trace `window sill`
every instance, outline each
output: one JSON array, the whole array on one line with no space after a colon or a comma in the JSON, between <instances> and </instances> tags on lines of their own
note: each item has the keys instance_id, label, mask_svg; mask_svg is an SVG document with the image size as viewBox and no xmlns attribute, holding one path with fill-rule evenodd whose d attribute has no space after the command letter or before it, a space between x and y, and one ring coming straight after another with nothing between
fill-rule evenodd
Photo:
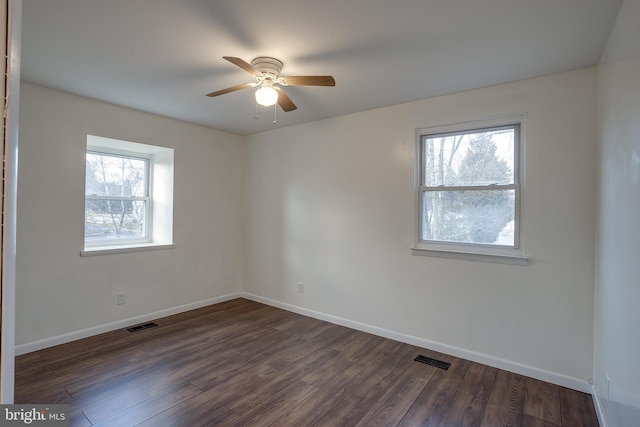
<instances>
[{"instance_id":1,"label":"window sill","mask_svg":"<svg viewBox=\"0 0 640 427\"><path fill-rule=\"evenodd\" d=\"M411 247L412 255L417 256L423 256L454 259L481 262L498 263L503 264L523 266L527 265L529 262L529 258L517 255L496 254L480 253L467 252L447 250L430 249Z\"/></svg>"},{"instance_id":2,"label":"window sill","mask_svg":"<svg viewBox=\"0 0 640 427\"><path fill-rule=\"evenodd\" d=\"M157 244L151 243L149 244L126 245L120 246L114 246L112 247L106 246L86 248L80 252L80 256L84 257L119 254L126 253L163 250L173 249L177 246L174 244Z\"/></svg>"}]
</instances>

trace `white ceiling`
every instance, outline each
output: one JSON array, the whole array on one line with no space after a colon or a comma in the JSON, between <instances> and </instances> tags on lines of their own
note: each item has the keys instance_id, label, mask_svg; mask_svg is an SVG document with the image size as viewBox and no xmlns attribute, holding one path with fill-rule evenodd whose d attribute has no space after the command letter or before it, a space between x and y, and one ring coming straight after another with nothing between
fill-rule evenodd
<instances>
[{"instance_id":1,"label":"white ceiling","mask_svg":"<svg viewBox=\"0 0 640 427\"><path fill-rule=\"evenodd\" d=\"M234 0L23 0L22 77L24 81L164 116L244 135L272 129L469 89L595 65L599 60L622 0ZM207 92L254 81L253 77L221 58L232 55L249 61L257 56L272 56L284 61L283 75L334 75L337 87L288 87L286 91L299 108L287 114L278 109L274 125L274 107L259 107L257 119L252 88L213 98L205 97Z\"/></svg>"}]
</instances>

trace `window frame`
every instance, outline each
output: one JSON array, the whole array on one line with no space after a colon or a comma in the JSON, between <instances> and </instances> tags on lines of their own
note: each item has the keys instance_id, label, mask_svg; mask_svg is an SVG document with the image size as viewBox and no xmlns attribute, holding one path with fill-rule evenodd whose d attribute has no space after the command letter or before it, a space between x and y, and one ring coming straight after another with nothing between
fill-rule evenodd
<instances>
[{"instance_id":1,"label":"window frame","mask_svg":"<svg viewBox=\"0 0 640 427\"><path fill-rule=\"evenodd\" d=\"M171 249L176 247L173 241L174 167L174 149L165 147L109 138L87 134L84 159L86 172L86 152L95 152L104 154L142 159L148 159L147 184L147 195L149 200L145 214L147 231L145 239L113 239L90 242L85 241L84 231L86 224L86 176L84 176L83 191L84 202L83 207L83 216L82 249L79 253L81 257L144 251Z\"/></svg>"},{"instance_id":2,"label":"window frame","mask_svg":"<svg viewBox=\"0 0 640 427\"><path fill-rule=\"evenodd\" d=\"M524 121L525 115L517 115L498 119L474 121L416 129L414 180L415 209L413 254L418 255L523 265L528 264L528 259L523 255L522 234L522 203L523 171ZM434 191L466 191L464 190L481 191L502 190L515 192L514 217L514 245L510 246L478 243L458 242L427 240L422 239L423 233L423 199L425 192ZM498 130L502 128L514 128L513 184L497 184L476 186L470 185L461 186L447 185L430 186L424 185L426 173L425 154L426 141L429 137L477 133L490 130Z\"/></svg>"},{"instance_id":3,"label":"window frame","mask_svg":"<svg viewBox=\"0 0 640 427\"><path fill-rule=\"evenodd\" d=\"M117 157L126 159L141 160L145 161L145 171L144 196L112 196L106 195L102 196L86 194L86 176L85 179L85 228L86 226L86 200L111 200L134 201L142 201L145 203L144 226L143 237L136 239L114 239L92 240L86 240L86 235L84 243L85 248L100 247L115 247L128 245L147 244L153 242L152 229L153 214L152 216L153 202L151 195L151 190L153 182L153 162L154 158L153 154L144 153L108 148L91 148L87 147L86 154L94 154L109 157Z\"/></svg>"}]
</instances>

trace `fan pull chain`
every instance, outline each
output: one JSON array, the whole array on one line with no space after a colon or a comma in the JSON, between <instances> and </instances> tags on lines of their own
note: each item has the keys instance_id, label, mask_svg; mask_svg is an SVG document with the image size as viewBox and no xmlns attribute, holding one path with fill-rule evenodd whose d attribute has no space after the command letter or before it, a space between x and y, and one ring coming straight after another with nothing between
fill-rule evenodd
<instances>
[{"instance_id":1,"label":"fan pull chain","mask_svg":"<svg viewBox=\"0 0 640 427\"><path fill-rule=\"evenodd\" d=\"M274 118L273 123L276 124L277 118L277 104L278 103L274 104Z\"/></svg>"}]
</instances>

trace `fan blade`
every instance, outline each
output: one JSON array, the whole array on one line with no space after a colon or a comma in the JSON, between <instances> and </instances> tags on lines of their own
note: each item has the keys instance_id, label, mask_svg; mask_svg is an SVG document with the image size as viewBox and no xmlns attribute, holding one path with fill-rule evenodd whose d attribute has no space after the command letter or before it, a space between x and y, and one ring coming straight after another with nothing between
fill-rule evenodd
<instances>
[{"instance_id":1,"label":"fan blade","mask_svg":"<svg viewBox=\"0 0 640 427\"><path fill-rule=\"evenodd\" d=\"M240 90L257 86L257 83L245 83L247 84L243 84L231 87L213 92L207 94L206 96L211 97L213 97L221 95Z\"/></svg>"},{"instance_id":2,"label":"fan blade","mask_svg":"<svg viewBox=\"0 0 640 427\"><path fill-rule=\"evenodd\" d=\"M278 92L278 99L277 103L285 112L289 112L297 109L297 107L282 88L278 87L275 88Z\"/></svg>"},{"instance_id":3,"label":"fan blade","mask_svg":"<svg viewBox=\"0 0 640 427\"><path fill-rule=\"evenodd\" d=\"M223 60L224 59L230 62L244 70L250 74L257 77L264 76L262 72L256 69L250 64L240 58L235 57L223 56Z\"/></svg>"},{"instance_id":4,"label":"fan blade","mask_svg":"<svg viewBox=\"0 0 640 427\"><path fill-rule=\"evenodd\" d=\"M331 76L289 76L285 77L282 77L283 84L290 86L298 86L302 85L311 86L335 86L335 79Z\"/></svg>"}]
</instances>

